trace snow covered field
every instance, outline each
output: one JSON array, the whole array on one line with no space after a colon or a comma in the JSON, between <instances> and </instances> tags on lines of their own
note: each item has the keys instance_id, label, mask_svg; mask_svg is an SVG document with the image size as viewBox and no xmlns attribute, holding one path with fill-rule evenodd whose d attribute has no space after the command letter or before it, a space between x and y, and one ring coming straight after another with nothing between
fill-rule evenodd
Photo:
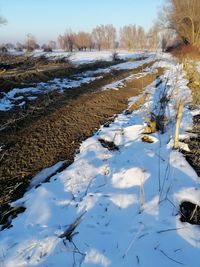
<instances>
[{"instance_id":1,"label":"snow covered field","mask_svg":"<svg viewBox=\"0 0 200 267\"><path fill-rule=\"evenodd\" d=\"M178 207L182 201L190 201L199 205L200 196L199 179L196 173L187 162L181 153L172 149L173 143L176 101L181 98L185 105L180 134L184 137L190 135L184 131L192 126L192 113L186 106L190 101L190 92L187 86L187 81L183 77L182 68L170 56L163 56L155 67L164 66L168 68L156 88L157 80L144 90L148 95L145 104L138 110L130 114L125 113L118 115L110 127L101 127L95 135L83 142L73 164L61 172L53 176L49 182L31 190L25 194L23 198L15 202L13 206L24 206L27 210L12 221L13 227L0 232L0 266L12 267L33 266L54 266L65 267L80 266L85 267L98 266L126 267L135 266L149 267L158 266L169 267L182 265L192 267L199 267L200 257L200 227L179 221ZM168 120L167 131L163 134L157 132L150 135L154 143L142 142L143 132L146 125L145 120L150 111L157 113L158 103L164 90L170 100L167 105L166 114ZM116 149L111 151L104 147L98 139L115 142ZM60 237L73 224L70 241ZM51 168L40 173L36 179L43 179L51 172ZM52 174L61 163L53 167ZM130 103L135 101L134 97Z\"/></svg>"},{"instance_id":2,"label":"snow covered field","mask_svg":"<svg viewBox=\"0 0 200 267\"><path fill-rule=\"evenodd\" d=\"M91 63L95 61L100 60L111 61L112 59L112 51L106 51L102 50L102 51L81 52L72 52L70 58L74 64L80 64ZM61 51L60 50L48 53L49 52L45 52L37 51L36 49L36 51L32 53L32 55L37 57L38 56L44 55L48 58L61 58L66 57L71 54L70 53ZM147 53L143 52L135 52L121 51L121 50L116 52L118 52L118 57L122 59L133 58L131 59L136 59L142 57L140 56L144 56L145 57Z\"/></svg>"}]
</instances>

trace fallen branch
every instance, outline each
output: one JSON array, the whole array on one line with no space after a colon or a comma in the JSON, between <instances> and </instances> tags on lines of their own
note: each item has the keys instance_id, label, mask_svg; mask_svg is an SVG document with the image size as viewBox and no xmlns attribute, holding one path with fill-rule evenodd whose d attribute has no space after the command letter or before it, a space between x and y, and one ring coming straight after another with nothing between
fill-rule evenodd
<instances>
[{"instance_id":1,"label":"fallen branch","mask_svg":"<svg viewBox=\"0 0 200 267\"><path fill-rule=\"evenodd\" d=\"M69 226L64 233L59 236L59 238L66 238L67 241L68 239L71 243L72 239L72 238L74 235L75 234L74 231L76 228L80 223L81 219L86 212L86 211L82 214L71 224Z\"/></svg>"}]
</instances>

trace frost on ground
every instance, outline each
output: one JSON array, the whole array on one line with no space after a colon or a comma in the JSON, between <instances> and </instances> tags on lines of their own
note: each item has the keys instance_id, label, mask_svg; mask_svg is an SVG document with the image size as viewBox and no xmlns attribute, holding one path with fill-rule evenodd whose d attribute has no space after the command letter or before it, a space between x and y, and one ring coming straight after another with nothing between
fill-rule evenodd
<instances>
[{"instance_id":1,"label":"frost on ground","mask_svg":"<svg viewBox=\"0 0 200 267\"><path fill-rule=\"evenodd\" d=\"M181 135L186 134L185 129L192 124L192 117L187 106L188 97L190 92L179 65L167 56L166 63L169 68L161 78L159 85L156 81L145 89L148 94L146 103L138 110L130 114L120 114L109 127L102 127L95 135L83 142L73 164L61 172L53 176L50 181L30 190L23 198L15 202L13 206L23 205L27 210L12 221L13 227L0 232L1 245L0 250L0 264L7 267L38 266L42 267L47 266L80 266L84 267L97 266L105 267L109 266L118 267L140 266L145 267L162 266L166 267L183 265L193 267L199 267L200 253L200 227L180 222L179 206L182 201L190 201L198 205L200 198L199 182L198 176L180 153L172 149L173 143L176 99L181 97L185 100L184 118L181 125ZM153 143L142 142L143 131L146 125L145 118L150 111L156 112L158 100L164 91L170 99L166 108L168 122L164 135L157 132L150 135L153 139ZM99 139L114 143L119 150L110 150L102 146ZM59 237L66 236L68 240ZM131 101L136 101L133 97Z\"/></svg>"}]
</instances>

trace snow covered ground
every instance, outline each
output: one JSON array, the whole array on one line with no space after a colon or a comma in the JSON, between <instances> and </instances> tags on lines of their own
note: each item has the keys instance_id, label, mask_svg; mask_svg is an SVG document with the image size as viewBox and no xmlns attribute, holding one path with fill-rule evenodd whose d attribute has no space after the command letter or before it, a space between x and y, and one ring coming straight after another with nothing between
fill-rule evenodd
<instances>
[{"instance_id":1,"label":"snow covered ground","mask_svg":"<svg viewBox=\"0 0 200 267\"><path fill-rule=\"evenodd\" d=\"M80 64L91 63L95 61L100 60L111 61L112 57L113 51L103 50L99 51L95 50L96 51L91 51L71 52L73 53L66 52L62 50L55 50L52 52L43 52L43 50L35 50L35 51L28 54L31 56L36 56L34 57L44 56L51 59L68 57L70 54L71 56L70 58L74 64ZM142 57L140 56L145 56L150 53L141 51L136 52L132 52L124 50L117 50L118 56L122 59L132 58L134 59ZM25 53L26 51L19 52L14 50L11 50L8 52L12 55L21 55Z\"/></svg>"},{"instance_id":2,"label":"snow covered ground","mask_svg":"<svg viewBox=\"0 0 200 267\"><path fill-rule=\"evenodd\" d=\"M86 71L80 74L74 76L73 79L63 78L56 78L46 83L38 83L34 86L21 89L15 88L10 91L6 93L2 93L3 97L0 100L0 111L6 111L11 109L15 106L23 107L26 103L27 100L31 101L36 99L38 94L45 94L52 91L57 91L61 93L67 89L76 88L84 84L87 84L95 80L103 78L102 74L108 73L115 69L120 70L128 70L133 69L155 60L155 54L151 54L145 59L137 61L120 63L110 67L106 68L100 68L94 71ZM127 59L133 57L137 58L137 54L126 54ZM92 51L90 55L91 60L93 60L93 56ZM85 60L84 57L85 53L82 53L83 60ZM106 53L107 56L111 54ZM80 58L80 54L77 58Z\"/></svg>"},{"instance_id":3,"label":"snow covered ground","mask_svg":"<svg viewBox=\"0 0 200 267\"><path fill-rule=\"evenodd\" d=\"M75 52L71 53L71 59L74 64L80 64L91 63L95 61L100 60L111 61L112 59L112 55L113 51L107 51L102 50L102 51L80 52ZM32 55L37 57L38 56L45 55L46 57L51 59L56 58L60 58L67 57L70 53L68 52L64 52L60 50L55 51L50 53L39 51L37 51L37 50L33 52ZM118 53L119 58L124 59L131 58L136 59L142 57L140 56L144 56L145 57L147 53L143 52L135 52L123 51L119 50Z\"/></svg>"},{"instance_id":4,"label":"snow covered ground","mask_svg":"<svg viewBox=\"0 0 200 267\"><path fill-rule=\"evenodd\" d=\"M169 68L161 78L159 85L157 80L144 90L148 94L146 103L138 110L130 114L120 114L109 127L101 127L95 135L83 142L73 164L61 172L53 176L49 182L31 190L25 194L23 198L15 202L13 206L23 205L27 210L12 221L13 227L0 232L0 265L8 267L37 266L53 266L66 267L79 266L86 267L97 266L128 267L133 266L150 267L157 266L170 267L183 265L191 267L199 267L200 257L200 227L180 222L178 213L180 202L187 200L198 205L200 198L199 177L186 161L182 154L172 149L173 143L176 100L181 98L185 102L184 114L181 126L181 135L187 136L185 130L192 126L192 115L187 105L190 100L190 92L187 86L187 81L183 78L182 69L172 58L163 56L161 64ZM163 135L158 132L150 135L154 142L150 143L142 142L143 131L146 125L145 120L150 111L158 113L157 106L163 91L170 97L166 110L166 115L168 119L167 130ZM71 242L60 237L72 224L77 226L73 229ZM111 151L101 145L100 139L114 142L118 149ZM46 170L38 176L45 176ZM52 173L49 168L46 173ZM129 100L134 102L135 98Z\"/></svg>"}]
</instances>

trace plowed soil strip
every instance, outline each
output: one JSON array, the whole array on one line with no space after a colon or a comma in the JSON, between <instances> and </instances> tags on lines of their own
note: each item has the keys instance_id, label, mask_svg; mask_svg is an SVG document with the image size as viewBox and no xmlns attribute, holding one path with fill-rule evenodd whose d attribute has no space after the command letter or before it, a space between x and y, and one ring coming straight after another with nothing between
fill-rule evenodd
<instances>
[{"instance_id":1,"label":"plowed soil strip","mask_svg":"<svg viewBox=\"0 0 200 267\"><path fill-rule=\"evenodd\" d=\"M73 162L74 156L81 142L93 134L97 129L114 115L121 112L127 108L127 100L132 96L137 96L142 92L144 87L148 85L156 79L157 75L161 74L163 70L159 69L157 74L149 74L142 78L128 81L125 86L119 90L114 90L90 92L82 94L68 102L59 106L57 102L51 112L47 112L44 116L39 116L39 119L31 121L28 127L24 127L15 132L12 136L12 141L1 154L0 177L0 213L7 211L9 202L17 199L23 195L32 177L42 169L53 165L60 160L68 160L69 163Z\"/></svg>"}]
</instances>

